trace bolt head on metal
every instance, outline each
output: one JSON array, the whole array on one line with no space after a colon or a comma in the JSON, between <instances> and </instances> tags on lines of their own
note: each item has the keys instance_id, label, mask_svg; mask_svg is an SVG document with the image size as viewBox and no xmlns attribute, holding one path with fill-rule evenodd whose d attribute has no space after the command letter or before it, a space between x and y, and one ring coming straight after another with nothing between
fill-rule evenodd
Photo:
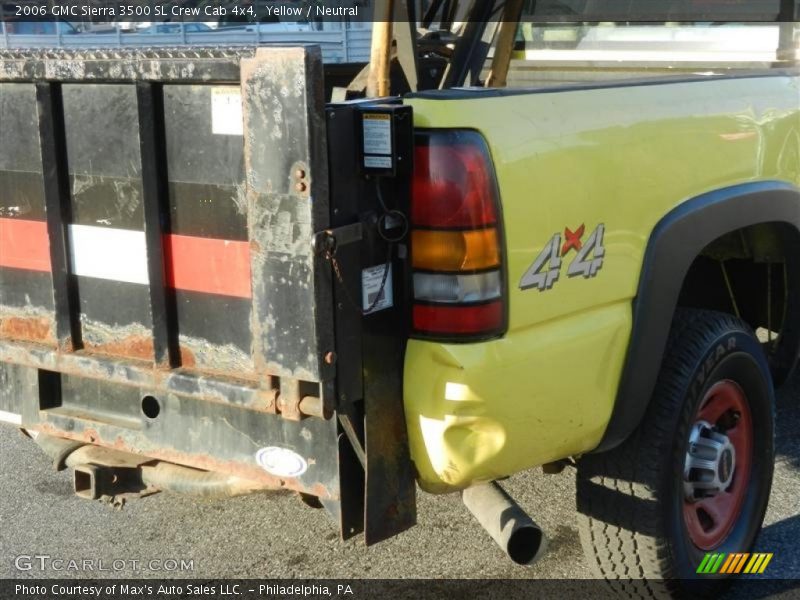
<instances>
[{"instance_id":1,"label":"bolt head on metal","mask_svg":"<svg viewBox=\"0 0 800 600\"><path fill-rule=\"evenodd\" d=\"M331 365L335 363L337 358L336 353L332 351L330 351L325 354L324 359L325 363Z\"/></svg>"}]
</instances>

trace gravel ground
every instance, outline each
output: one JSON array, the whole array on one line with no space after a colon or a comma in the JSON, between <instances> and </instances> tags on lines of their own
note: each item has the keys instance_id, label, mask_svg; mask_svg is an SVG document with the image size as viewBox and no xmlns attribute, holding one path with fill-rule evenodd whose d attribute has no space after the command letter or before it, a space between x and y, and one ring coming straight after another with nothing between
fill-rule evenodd
<instances>
[{"instance_id":1,"label":"gravel ground","mask_svg":"<svg viewBox=\"0 0 800 600\"><path fill-rule=\"evenodd\" d=\"M290 494L261 495L214 502L161 494L130 503L121 512L101 503L78 500L72 493L68 473L54 473L44 455L12 427L0 427L0 524L0 577L95 577L93 572L17 571L13 560L20 555L44 554L63 559L79 558L149 562L154 559L193 560L194 571L171 573L127 568L114 575L130 577L267 578L553 578L586 578L591 576L580 547L574 516L574 473L547 476L538 471L517 476L507 481L507 489L544 529L550 541L548 554L534 567L517 567L503 556L454 495L439 498L419 492L419 526L368 550L360 539L340 542L324 511L307 508ZM800 528L800 380L796 378L780 395L778 418L778 458L772 497L758 549L776 553L766 575L785 580L772 583L772 592L800 586L800 558L797 551Z\"/></svg>"}]
</instances>

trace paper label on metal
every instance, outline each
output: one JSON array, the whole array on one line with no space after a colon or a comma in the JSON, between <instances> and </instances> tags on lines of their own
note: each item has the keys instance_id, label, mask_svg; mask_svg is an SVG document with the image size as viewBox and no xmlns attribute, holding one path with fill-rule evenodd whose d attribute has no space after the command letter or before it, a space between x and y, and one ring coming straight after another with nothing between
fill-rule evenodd
<instances>
[{"instance_id":1,"label":"paper label on metal","mask_svg":"<svg viewBox=\"0 0 800 600\"><path fill-rule=\"evenodd\" d=\"M364 155L364 166L368 168L374 168L391 169L392 165L392 161L390 156L372 156Z\"/></svg>"},{"instance_id":2,"label":"paper label on metal","mask_svg":"<svg viewBox=\"0 0 800 600\"><path fill-rule=\"evenodd\" d=\"M384 281L384 274L386 270L386 265L380 265L368 268L362 270L362 308L368 314L389 308L393 306L393 295L392 268L390 264L383 287L380 286Z\"/></svg>"},{"instance_id":3,"label":"paper label on metal","mask_svg":"<svg viewBox=\"0 0 800 600\"><path fill-rule=\"evenodd\" d=\"M391 155L392 151L391 128L391 118L389 114L375 113L368 113L363 115L363 147L365 155Z\"/></svg>"},{"instance_id":4,"label":"paper label on metal","mask_svg":"<svg viewBox=\"0 0 800 600\"><path fill-rule=\"evenodd\" d=\"M212 133L222 135L243 135L243 120L241 90L237 87L227 86L212 87L211 96L212 120Z\"/></svg>"}]
</instances>

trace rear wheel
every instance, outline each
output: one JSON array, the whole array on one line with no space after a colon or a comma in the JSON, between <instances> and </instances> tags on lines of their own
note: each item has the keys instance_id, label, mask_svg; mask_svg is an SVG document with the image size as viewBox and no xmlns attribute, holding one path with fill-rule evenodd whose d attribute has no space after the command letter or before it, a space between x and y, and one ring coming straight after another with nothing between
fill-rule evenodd
<instances>
[{"instance_id":1,"label":"rear wheel","mask_svg":"<svg viewBox=\"0 0 800 600\"><path fill-rule=\"evenodd\" d=\"M714 594L724 582L723 576L695 574L706 552L747 552L753 544L762 524L770 491L773 468L774 395L768 366L759 342L746 324L730 315L708 311L680 310L676 314L656 388L641 425L622 445L606 453L585 456L579 463L577 487L580 539L593 570L622 593Z\"/></svg>"}]
</instances>

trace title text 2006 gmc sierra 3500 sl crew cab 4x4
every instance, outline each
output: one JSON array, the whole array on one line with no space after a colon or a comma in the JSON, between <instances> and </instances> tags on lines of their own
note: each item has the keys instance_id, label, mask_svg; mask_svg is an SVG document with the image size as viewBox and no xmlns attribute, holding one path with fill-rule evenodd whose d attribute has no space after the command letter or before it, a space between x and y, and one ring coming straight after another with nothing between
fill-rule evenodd
<instances>
[{"instance_id":1,"label":"title text 2006 gmc sierra 3500 sl crew cab 4x4","mask_svg":"<svg viewBox=\"0 0 800 600\"><path fill-rule=\"evenodd\" d=\"M317 46L212 48L2 51L0 60L0 416L24 429L62 468L74 468L75 491L86 498L133 495L160 489L218 496L285 488L328 510L345 538L364 532L368 544L396 535L415 523L415 485L436 494L461 491L468 507L515 561L529 564L541 550L544 535L495 481L526 469L576 464L580 536L594 570L608 581L643 579L649 592L712 592L723 577L694 575L706 552L746 552L754 543L767 506L773 469L774 387L786 380L797 358L800 332L800 83L797 71L780 70L504 88L515 30L512 1L501 23L491 21L495 3L477 0L459 35L417 37L415 32L390 23L375 23L372 62L350 85L350 96L366 83L369 97L351 100L342 87L356 74L322 63ZM483 74L488 48L489 33L495 38L491 70Z\"/></svg>"}]
</instances>

